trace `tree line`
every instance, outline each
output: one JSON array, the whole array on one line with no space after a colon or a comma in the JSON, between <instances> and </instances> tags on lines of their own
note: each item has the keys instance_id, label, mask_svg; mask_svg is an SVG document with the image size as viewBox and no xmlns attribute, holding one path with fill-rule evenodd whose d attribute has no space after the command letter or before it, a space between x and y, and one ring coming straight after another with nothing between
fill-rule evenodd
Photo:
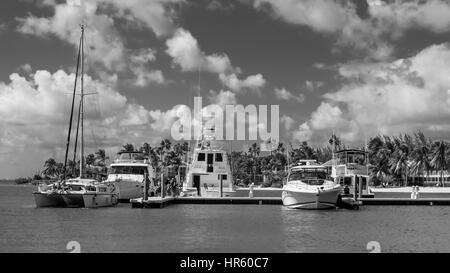
<instances>
[{"instance_id":1,"label":"tree line","mask_svg":"<svg viewBox=\"0 0 450 273\"><path fill-rule=\"evenodd\" d=\"M434 141L424 135L420 130L412 134L401 134L397 136L378 135L369 139L366 148L369 154L370 172L374 184L393 183L405 185L409 183L422 183L425 175L436 171L441 175L440 185L444 185L443 180L444 173L450 170L450 144L444 140ZM348 148L334 133L326 145L322 147L314 147L304 140L295 148L289 143L278 143L275 149L270 152L261 152L259 144L253 143L247 150L233 151L228 154L233 180L235 184L245 185L254 182L267 186L281 187L283 181L287 175L288 165L297 163L300 159L312 159L322 163L332 160L333 151ZM152 146L145 142L140 148L128 143L122 146L121 151L138 151L147 154L158 178L162 172L169 179L177 176L181 167L186 165L192 148L187 142L172 142L168 139L164 139L157 145ZM99 149L96 153L86 156L86 176L96 178L107 174L107 168L105 150ZM51 179L57 179L63 172L63 164L50 157L45 161L43 171L34 178ZM66 172L70 175L76 177L79 172L79 162L69 161Z\"/></svg>"}]
</instances>

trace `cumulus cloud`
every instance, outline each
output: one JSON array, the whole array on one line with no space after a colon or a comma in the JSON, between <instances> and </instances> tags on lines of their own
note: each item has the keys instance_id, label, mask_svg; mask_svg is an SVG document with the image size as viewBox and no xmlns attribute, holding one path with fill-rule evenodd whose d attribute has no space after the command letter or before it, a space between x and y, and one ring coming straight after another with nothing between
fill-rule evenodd
<instances>
[{"instance_id":1,"label":"cumulus cloud","mask_svg":"<svg viewBox=\"0 0 450 273\"><path fill-rule=\"evenodd\" d=\"M197 39L193 37L191 33L185 29L179 28L171 38L166 41L167 48L166 53L173 58L173 63L181 68L182 71L196 71L200 70L216 73L222 73L233 70L230 60L226 54L218 54L206 55L199 47Z\"/></svg>"},{"instance_id":2,"label":"cumulus cloud","mask_svg":"<svg viewBox=\"0 0 450 273\"><path fill-rule=\"evenodd\" d=\"M310 119L297 130L298 134L311 137L316 140L320 139L320 135L335 130L341 134L341 138L348 141L354 141L364 139L364 135L374 135L378 133L389 134L395 134L420 129L433 135L437 133L444 134L450 133L448 122L450 118L450 80L448 76L450 72L450 46L446 44L429 46L412 57L391 62L373 63L352 63L341 65L339 71L340 75L345 83L339 90L324 95L325 100L320 105L311 115Z\"/></svg>"},{"instance_id":3,"label":"cumulus cloud","mask_svg":"<svg viewBox=\"0 0 450 273\"><path fill-rule=\"evenodd\" d=\"M229 57L223 53L215 53L208 55L200 49L197 39L188 31L180 27L171 38L166 41L166 53L172 57L173 64L181 68L182 71L189 71L191 72L200 70L218 74L222 83L232 91L237 92L249 90L259 91L267 82L261 74L257 74L248 76L244 79L239 79L238 75L242 73L241 69L232 65Z\"/></svg>"},{"instance_id":4,"label":"cumulus cloud","mask_svg":"<svg viewBox=\"0 0 450 273\"><path fill-rule=\"evenodd\" d=\"M35 170L41 168L42 161L31 161L25 158L33 154L42 160L52 156L61 161L67 132L72 91L75 76L60 69L53 73L43 70L37 70L24 76L17 73L10 74L8 82L0 82L0 155L14 153L13 160L9 162L4 162L5 156L0 157L0 163L4 166L16 164L13 169L19 172L29 171L31 166ZM85 75L85 89L96 94L86 97L85 105L85 135L87 151L92 153L94 149L105 148L114 153L125 141L138 144L162 136L152 128L158 128L154 114L143 106L130 101L111 86Z\"/></svg>"},{"instance_id":5,"label":"cumulus cloud","mask_svg":"<svg viewBox=\"0 0 450 273\"><path fill-rule=\"evenodd\" d=\"M118 71L124 68L123 58L125 49L122 41L114 26L114 21L109 15L97 13L98 3L93 1L84 1L82 6L71 1L66 3L56 4L53 6L54 10L53 16L47 17L37 17L31 14L24 18L18 18L19 24L18 31L25 34L30 34L40 36L46 36L53 35L78 47L80 34L79 24L83 22L89 26L89 30L86 34L87 38L87 51L89 54L89 60L103 64L107 69Z\"/></svg>"},{"instance_id":6,"label":"cumulus cloud","mask_svg":"<svg viewBox=\"0 0 450 273\"><path fill-rule=\"evenodd\" d=\"M96 70L105 77L105 73L113 74L119 72L129 71L136 77L135 85L144 86L152 82L165 83L161 70L147 68L146 64L156 60L155 51L151 49L140 49L137 53L126 48L123 39L116 26L118 18L128 22L139 23L139 27L151 28L157 36L166 35L171 35L173 31L172 13L170 7L179 1L175 0L163 1L145 1L137 0L131 1L97 0L95 1L69 1L58 3L51 1L39 2L39 5L53 8L53 14L47 17L38 17L31 14L23 18L17 18L19 23L18 28L19 33L44 37L54 36L77 47L79 43L80 31L79 24L83 22L86 26L86 44L87 62L107 71Z\"/></svg>"},{"instance_id":7,"label":"cumulus cloud","mask_svg":"<svg viewBox=\"0 0 450 273\"><path fill-rule=\"evenodd\" d=\"M223 73L218 76L223 83L223 84L232 90L236 92L238 92L248 90L258 91L265 86L266 82L266 81L262 75L260 74L251 75L244 79L239 79L237 75L235 73L229 74L223 74Z\"/></svg>"},{"instance_id":8,"label":"cumulus cloud","mask_svg":"<svg viewBox=\"0 0 450 273\"><path fill-rule=\"evenodd\" d=\"M437 33L450 32L450 2L443 0L422 1L418 0L408 1L394 1L368 0L368 16L363 18L358 15L356 5L349 1L307 0L254 0L253 5L256 9L267 11L275 18L290 24L306 26L317 32L334 35L336 36L336 51L348 47L353 48L368 54L368 57L377 60L385 60L391 57L395 49L391 42L400 37L408 30L417 27Z\"/></svg>"},{"instance_id":9,"label":"cumulus cloud","mask_svg":"<svg viewBox=\"0 0 450 273\"><path fill-rule=\"evenodd\" d=\"M291 117L286 115L282 115L280 119L280 121L284 126L285 130L288 131L292 129L295 123L295 120Z\"/></svg>"},{"instance_id":10,"label":"cumulus cloud","mask_svg":"<svg viewBox=\"0 0 450 273\"><path fill-rule=\"evenodd\" d=\"M161 70L150 69L148 66L149 63L156 60L156 51L150 48L142 49L137 52L137 53L130 56L130 69L135 76L135 80L133 83L135 86L144 87L151 83L156 83L161 84L165 83L165 79L163 74Z\"/></svg>"},{"instance_id":11,"label":"cumulus cloud","mask_svg":"<svg viewBox=\"0 0 450 273\"><path fill-rule=\"evenodd\" d=\"M236 96L236 94L228 90L221 90L218 92L216 92L212 90L210 90L209 95L209 100L212 104L216 104L221 106L222 108L226 105L233 105L237 103Z\"/></svg>"},{"instance_id":12,"label":"cumulus cloud","mask_svg":"<svg viewBox=\"0 0 450 273\"><path fill-rule=\"evenodd\" d=\"M292 93L284 88L275 88L274 90L276 98L280 100L287 100L285 101L293 100L301 103L302 102L305 100L305 96L302 94L301 93L297 95L292 94Z\"/></svg>"}]
</instances>

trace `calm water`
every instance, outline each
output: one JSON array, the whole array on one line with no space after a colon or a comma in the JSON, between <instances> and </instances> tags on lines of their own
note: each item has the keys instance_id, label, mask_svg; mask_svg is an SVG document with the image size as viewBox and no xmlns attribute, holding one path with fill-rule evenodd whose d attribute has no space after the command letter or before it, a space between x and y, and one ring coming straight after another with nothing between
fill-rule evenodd
<instances>
[{"instance_id":1,"label":"calm water","mask_svg":"<svg viewBox=\"0 0 450 273\"><path fill-rule=\"evenodd\" d=\"M380 242L382 252L450 252L450 207L429 206L365 207L357 211L340 210L326 211L311 211L291 210L275 205L172 205L163 209L133 209L126 203L114 208L87 209L65 208L35 208L32 193L34 186L0 185L0 252L67 252L66 245L68 241L78 241L81 245L81 252L367 252L366 245L370 240Z\"/></svg>"}]
</instances>

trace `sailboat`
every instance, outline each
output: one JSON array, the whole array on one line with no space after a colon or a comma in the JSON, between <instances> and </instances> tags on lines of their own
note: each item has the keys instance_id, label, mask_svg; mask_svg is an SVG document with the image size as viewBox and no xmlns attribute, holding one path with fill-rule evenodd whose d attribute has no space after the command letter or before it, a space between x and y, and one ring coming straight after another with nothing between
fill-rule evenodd
<instances>
[{"instance_id":1,"label":"sailboat","mask_svg":"<svg viewBox=\"0 0 450 273\"><path fill-rule=\"evenodd\" d=\"M35 202L37 207L83 207L90 208L94 207L113 206L118 203L118 196L115 188L113 184L105 183L101 183L93 179L88 179L84 178L84 117L83 113L84 109L84 97L89 94L84 94L84 26L81 24L81 34L78 52L76 71L70 118L62 179L50 185L39 185L37 191L33 192ZM79 67L81 66L81 96L78 115L77 132L75 146L76 149L78 134L78 127L81 126L80 161L80 174L78 178L67 179L66 173L67 165L67 159L69 150L73 116Z\"/></svg>"}]
</instances>

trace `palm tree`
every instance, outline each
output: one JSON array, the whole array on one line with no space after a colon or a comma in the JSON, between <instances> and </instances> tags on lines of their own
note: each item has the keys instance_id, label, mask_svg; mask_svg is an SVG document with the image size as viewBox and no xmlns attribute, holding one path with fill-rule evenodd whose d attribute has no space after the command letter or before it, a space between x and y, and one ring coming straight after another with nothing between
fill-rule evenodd
<instances>
[{"instance_id":1,"label":"palm tree","mask_svg":"<svg viewBox=\"0 0 450 273\"><path fill-rule=\"evenodd\" d=\"M389 163L391 172L396 175L401 177L401 178L405 177L404 180L406 186L408 181L409 163L409 145L405 142L403 136L395 137L392 138L394 146L394 149L390 156Z\"/></svg>"},{"instance_id":2,"label":"palm tree","mask_svg":"<svg viewBox=\"0 0 450 273\"><path fill-rule=\"evenodd\" d=\"M429 156L430 150L430 143L425 137L423 133L420 131L414 134L415 140L415 144L411 156L412 162L411 169L411 173L415 175L415 176L420 175L422 178L422 182L424 179L424 174L425 172L429 173L430 168L431 169Z\"/></svg>"},{"instance_id":3,"label":"palm tree","mask_svg":"<svg viewBox=\"0 0 450 273\"><path fill-rule=\"evenodd\" d=\"M61 169L60 171L59 164L52 158L50 158L46 160L44 164L44 169L42 172L43 175L52 178L56 178L59 176Z\"/></svg>"},{"instance_id":4,"label":"palm tree","mask_svg":"<svg viewBox=\"0 0 450 273\"><path fill-rule=\"evenodd\" d=\"M329 140L328 141L329 144L334 147L334 151L339 150L341 147L341 142L339 138L333 133Z\"/></svg>"},{"instance_id":5,"label":"palm tree","mask_svg":"<svg viewBox=\"0 0 450 273\"><path fill-rule=\"evenodd\" d=\"M121 151L122 152L134 152L135 150L134 146L133 145L133 144L128 143L124 145L123 144Z\"/></svg>"},{"instance_id":6,"label":"palm tree","mask_svg":"<svg viewBox=\"0 0 450 273\"><path fill-rule=\"evenodd\" d=\"M104 149L99 149L95 154L95 161L97 165L102 166L102 167L106 165L106 160L110 158L106 156L106 153Z\"/></svg>"},{"instance_id":7,"label":"palm tree","mask_svg":"<svg viewBox=\"0 0 450 273\"><path fill-rule=\"evenodd\" d=\"M249 162L252 167L253 175L253 179L255 183L256 181L256 174L258 166L258 159L260 152L260 147L255 143L253 143L248 150L248 154L250 155L250 162Z\"/></svg>"},{"instance_id":8,"label":"palm tree","mask_svg":"<svg viewBox=\"0 0 450 273\"><path fill-rule=\"evenodd\" d=\"M152 148L146 141L142 146L142 147L139 148L139 151L150 157Z\"/></svg>"},{"instance_id":9,"label":"palm tree","mask_svg":"<svg viewBox=\"0 0 450 273\"><path fill-rule=\"evenodd\" d=\"M445 142L441 140L442 141L436 141L433 145L431 153L431 159L432 157L430 164L435 170L440 170L441 182L441 186L444 186L443 177L443 172L448 166L448 161L449 147L448 143Z\"/></svg>"}]
</instances>

